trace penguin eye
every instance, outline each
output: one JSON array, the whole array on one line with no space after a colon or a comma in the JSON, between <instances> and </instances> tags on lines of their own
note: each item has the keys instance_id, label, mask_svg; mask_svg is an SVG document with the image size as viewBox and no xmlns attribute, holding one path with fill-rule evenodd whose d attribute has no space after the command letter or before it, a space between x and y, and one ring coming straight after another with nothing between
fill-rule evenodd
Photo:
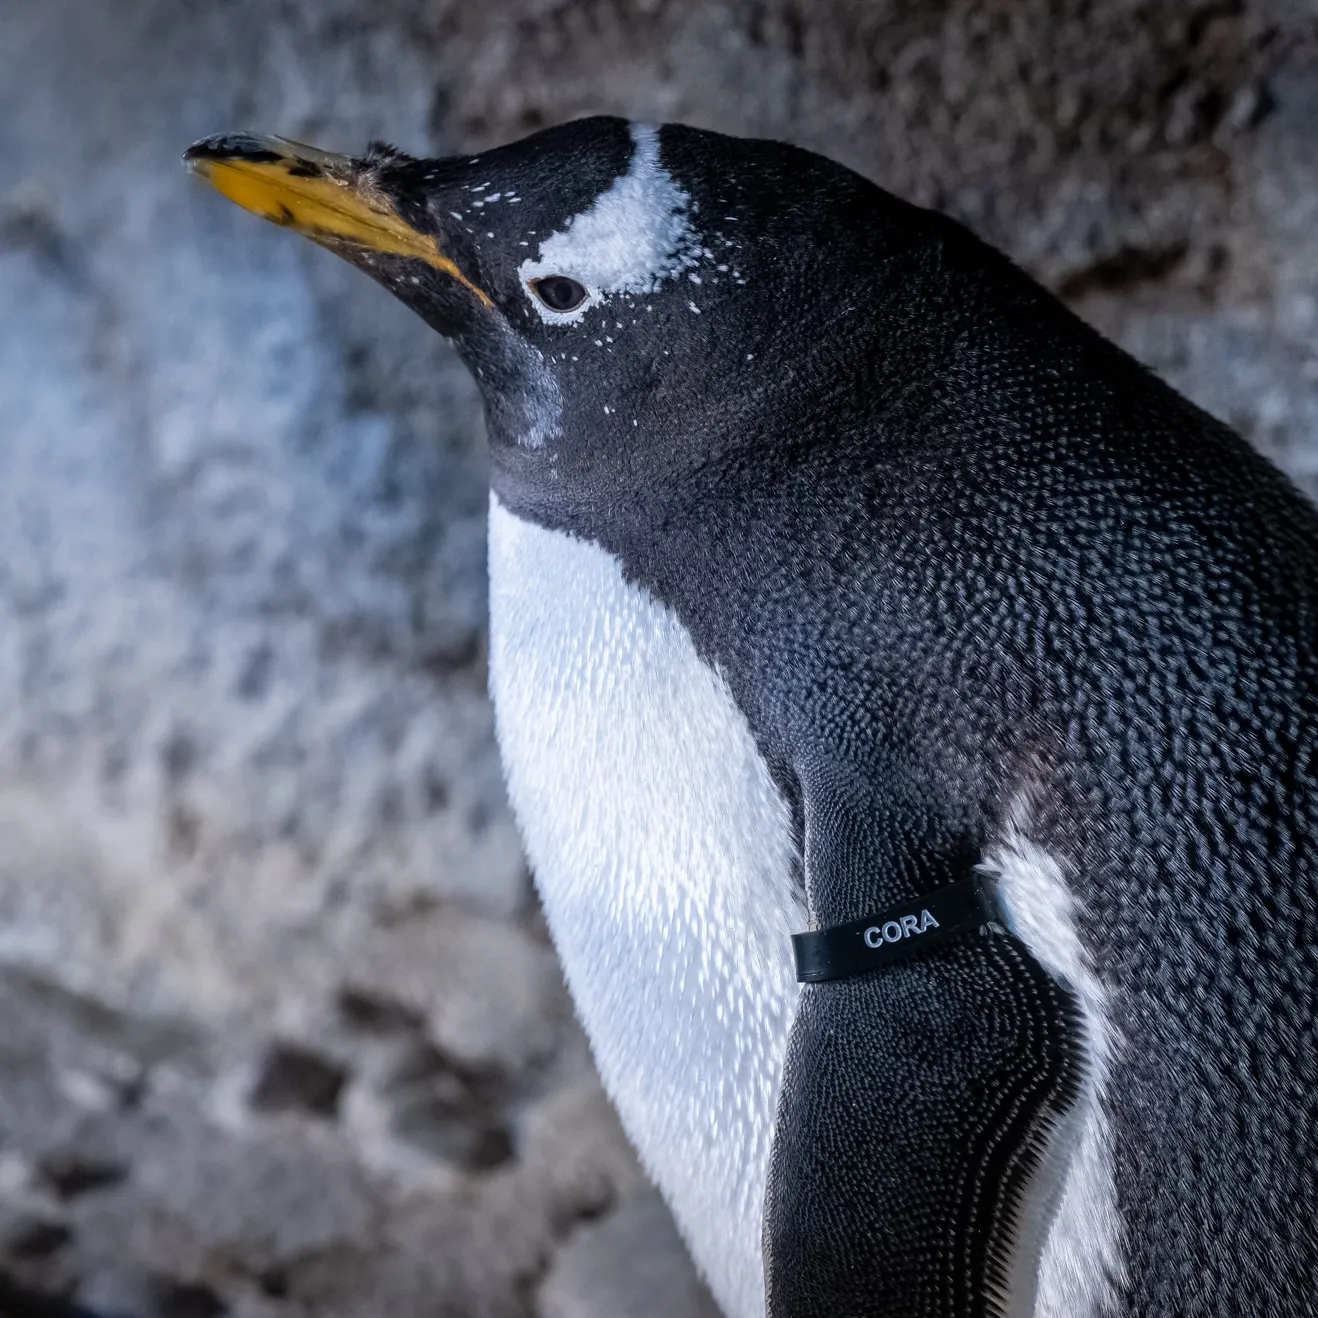
<instances>
[{"instance_id":1,"label":"penguin eye","mask_svg":"<svg viewBox=\"0 0 1318 1318\"><path fill-rule=\"evenodd\" d=\"M588 290L578 282L565 276L547 276L532 281L530 286L540 300L552 310L561 313L570 312L580 306L588 296Z\"/></svg>"}]
</instances>

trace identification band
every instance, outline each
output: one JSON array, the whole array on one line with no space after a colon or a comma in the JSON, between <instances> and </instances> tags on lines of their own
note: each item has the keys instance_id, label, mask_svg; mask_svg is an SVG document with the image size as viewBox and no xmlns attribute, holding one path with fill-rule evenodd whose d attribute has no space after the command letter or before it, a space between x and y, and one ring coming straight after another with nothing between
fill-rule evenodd
<instances>
[{"instance_id":1,"label":"identification band","mask_svg":"<svg viewBox=\"0 0 1318 1318\"><path fill-rule=\"evenodd\" d=\"M792 936L798 982L813 983L849 977L878 969L937 944L970 927L1003 922L992 880L976 873L972 877L892 907L865 919Z\"/></svg>"}]
</instances>

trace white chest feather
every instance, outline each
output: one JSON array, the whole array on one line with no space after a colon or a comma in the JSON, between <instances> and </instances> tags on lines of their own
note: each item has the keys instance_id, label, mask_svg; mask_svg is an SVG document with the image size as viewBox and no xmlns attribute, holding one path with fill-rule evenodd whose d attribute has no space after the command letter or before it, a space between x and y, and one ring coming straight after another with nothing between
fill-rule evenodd
<instances>
[{"instance_id":1,"label":"white chest feather","mask_svg":"<svg viewBox=\"0 0 1318 1318\"><path fill-rule=\"evenodd\" d=\"M755 1318L763 1313L762 1213L774 1112L796 992L789 934L806 926L806 912L792 881L791 821L744 720L718 673L701 660L680 621L645 592L624 582L617 560L595 545L521 521L491 499L491 683L509 788L575 1002L593 1045L602 1077L647 1168L671 1204L693 1253L729 1318Z\"/></svg>"}]
</instances>

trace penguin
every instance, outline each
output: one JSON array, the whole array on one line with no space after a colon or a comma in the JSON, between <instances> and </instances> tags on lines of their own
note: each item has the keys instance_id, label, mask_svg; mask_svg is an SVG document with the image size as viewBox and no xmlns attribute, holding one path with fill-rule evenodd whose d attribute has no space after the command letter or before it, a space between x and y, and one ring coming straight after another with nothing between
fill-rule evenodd
<instances>
[{"instance_id":1,"label":"penguin","mask_svg":"<svg viewBox=\"0 0 1318 1318\"><path fill-rule=\"evenodd\" d=\"M1318 1314L1318 515L1297 489L1235 433L1168 388L968 230L804 149L688 128L591 117L468 157L420 160L378 143L356 158L242 133L205 139L186 152L190 167L236 203L301 233L364 269L454 344L481 386L490 445L490 679L507 785L571 993L622 1121L727 1318L1189 1318Z\"/></svg>"}]
</instances>

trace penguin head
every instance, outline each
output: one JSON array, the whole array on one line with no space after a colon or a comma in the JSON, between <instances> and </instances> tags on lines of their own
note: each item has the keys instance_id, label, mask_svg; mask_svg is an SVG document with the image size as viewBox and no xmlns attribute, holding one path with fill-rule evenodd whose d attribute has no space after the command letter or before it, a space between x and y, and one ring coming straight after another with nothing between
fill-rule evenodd
<instances>
[{"instance_id":1,"label":"penguin head","mask_svg":"<svg viewBox=\"0 0 1318 1318\"><path fill-rule=\"evenodd\" d=\"M191 146L186 163L233 201L338 253L370 274L456 345L484 393L496 491L552 521L554 507L569 501L574 510L716 474L739 461L738 448L754 441L758 418L772 410L781 434L793 399L811 398L810 377L836 378L838 352L871 353L864 331L896 259L920 236L919 212L830 161L785 144L734 138L675 125L652 126L596 117L565 124L475 156L421 160L376 143L361 157L338 156L280 138L225 134Z\"/></svg>"}]
</instances>

